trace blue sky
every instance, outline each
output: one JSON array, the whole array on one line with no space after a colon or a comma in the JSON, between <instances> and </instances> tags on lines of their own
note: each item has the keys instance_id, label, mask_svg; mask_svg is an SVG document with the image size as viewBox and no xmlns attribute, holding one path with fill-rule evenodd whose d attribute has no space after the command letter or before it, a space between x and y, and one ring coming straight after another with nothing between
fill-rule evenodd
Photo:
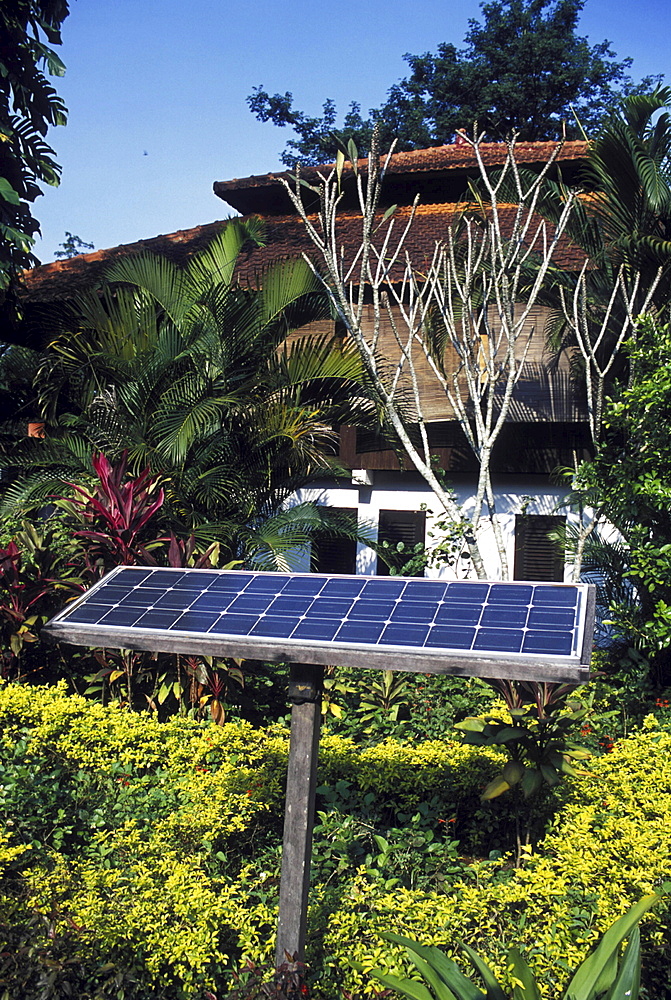
<instances>
[{"instance_id":1,"label":"blue sky","mask_svg":"<svg viewBox=\"0 0 671 1000\"><path fill-rule=\"evenodd\" d=\"M480 16L478 0L367 0L340 0L339 4L230 0L226 4L208 0L71 0L71 13L63 27L62 55L68 74L55 85L69 107L69 124L48 133L64 171L60 188L48 190L34 205L44 233L35 250L42 262L49 262L68 230L101 249L226 218L230 210L212 194L212 182L276 169L289 132L254 120L244 98L261 83L270 92L291 90L300 109L318 115L325 97L332 96L342 111L354 99L366 110L381 103L389 86L406 74L403 53L433 51L441 40L461 45L470 18ZM633 77L662 72L671 83L671 4L666 0L587 0L579 30L594 43L609 38L618 57L633 56Z\"/></svg>"}]
</instances>

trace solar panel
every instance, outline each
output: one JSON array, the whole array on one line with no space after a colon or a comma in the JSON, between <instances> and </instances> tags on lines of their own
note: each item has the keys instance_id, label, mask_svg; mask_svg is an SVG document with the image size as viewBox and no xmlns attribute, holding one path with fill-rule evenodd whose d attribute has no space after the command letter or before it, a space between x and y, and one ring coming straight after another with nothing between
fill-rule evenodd
<instances>
[{"instance_id":1,"label":"solar panel","mask_svg":"<svg viewBox=\"0 0 671 1000\"><path fill-rule=\"evenodd\" d=\"M588 675L594 616L594 588L588 585L515 582L456 581L209 570L119 567L48 623L44 630L55 639L82 644L264 659L407 670L557 680L584 680Z\"/></svg>"}]
</instances>

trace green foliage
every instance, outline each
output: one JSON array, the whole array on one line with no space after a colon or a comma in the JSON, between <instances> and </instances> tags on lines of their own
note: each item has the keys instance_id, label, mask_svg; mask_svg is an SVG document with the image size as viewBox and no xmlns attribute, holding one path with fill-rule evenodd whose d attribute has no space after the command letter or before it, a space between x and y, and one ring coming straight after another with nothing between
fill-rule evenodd
<instances>
[{"instance_id":1,"label":"green foliage","mask_svg":"<svg viewBox=\"0 0 671 1000\"><path fill-rule=\"evenodd\" d=\"M240 955L259 962L272 956L288 734L282 726L257 731L244 721L208 727L177 717L165 723L66 694L63 685L52 689L7 685L0 689L0 818L11 835L0 857L11 873L0 915L13 942L32 957L23 970L13 969L11 982L25 982L22 996L38 997L36 982L50 968L59 969L52 996L65 995L64 982L78 987L85 968L94 982L121 982L129 998L134 980L141 996L197 997L202 986L219 989ZM324 820L315 840L316 899L325 898L351 875L351 867L336 864L339 836L347 856L364 862L379 884L424 885L462 869L446 816L446 797L473 796L494 765L468 749L440 742L410 748L394 742L358 750L351 740L326 733L322 743L320 808Z\"/></svg>"},{"instance_id":2,"label":"green foliage","mask_svg":"<svg viewBox=\"0 0 671 1000\"><path fill-rule=\"evenodd\" d=\"M483 791L482 800L493 799L518 785L525 799L535 794L546 784L552 787L559 783L563 774L575 774L572 761L588 758L589 753L575 743L575 736L588 711L579 703L568 701L574 689L569 686L544 685L547 690L546 697L534 704L525 704L522 697L515 698L503 718L501 713L469 718L456 724L455 728L461 731L465 742L474 746L499 747L505 750L509 758L503 770ZM507 682L516 694L526 685ZM543 685L532 685L535 690L541 689Z\"/></svg>"},{"instance_id":3,"label":"green foliage","mask_svg":"<svg viewBox=\"0 0 671 1000\"><path fill-rule=\"evenodd\" d=\"M517 129L524 140L559 139L564 121L571 132L577 132L574 115L578 115L582 127L589 129L633 86L627 72L632 60L617 62L608 42L593 45L575 32L584 0L498 0L481 4L483 21L470 20L463 50L450 43L441 43L435 54L405 55L412 74L390 88L386 103L363 119L359 105L353 101L342 125L341 137L354 139L361 156L369 152L373 125L380 127L383 148L396 139L400 150L435 146L452 142L455 132L476 122L496 140ZM287 165L331 162L336 156L336 107L330 98L324 104L322 117L310 116L294 108L291 93L269 95L260 85L246 100L257 119L292 128L299 138L290 140L282 158ZM650 89L655 81L647 77L637 89Z\"/></svg>"},{"instance_id":4,"label":"green foliage","mask_svg":"<svg viewBox=\"0 0 671 1000\"><path fill-rule=\"evenodd\" d=\"M68 0L15 0L0 5L0 173L0 294L6 292L11 278L24 268L36 262L31 250L39 224L32 214L30 206L41 193L39 183L59 184L60 169L54 158L54 152L44 139L49 126L66 124L66 109L45 74L63 76L65 68L51 45L60 45L60 26L69 13Z\"/></svg>"},{"instance_id":5,"label":"green foliage","mask_svg":"<svg viewBox=\"0 0 671 1000\"><path fill-rule=\"evenodd\" d=\"M0 840L0 923L8 946L0 957L0 985L10 995L32 1000L58 1000L67 995L132 999L203 1000L204 991L226 997L234 968L261 989L266 974L253 978L247 962L260 966L273 960L288 732L282 725L257 730L242 720L215 727L175 716L167 722L86 701L58 688L0 687L0 815L5 835ZM322 739L308 957L313 995L321 1000L348 993L357 998L373 994L368 971L386 964L390 975L403 975L403 949L389 953L378 934L390 930L454 954L456 940L467 940L509 989L506 955L513 945L523 952L545 998L558 993L599 935L638 898L671 878L671 735L649 718L643 731L617 742L610 753L587 762L584 774L569 779L545 840L523 853L523 866L513 870L509 857L486 859L496 829L483 830L483 809L505 830L512 822L505 798L477 806L481 790L502 766L502 752L438 740L408 744L393 740L365 747L326 729ZM668 909L663 905L641 931L644 985L654 1000L668 1000ZM361 963L367 972L347 971L349 959ZM466 856L481 835L480 857Z\"/></svg>"},{"instance_id":6,"label":"green foliage","mask_svg":"<svg viewBox=\"0 0 671 1000\"><path fill-rule=\"evenodd\" d=\"M270 964L260 966L248 961L240 973L234 973L235 988L228 994L226 1000L309 1000L309 990L306 984L307 969L302 962L288 960L277 967Z\"/></svg>"},{"instance_id":7,"label":"green foliage","mask_svg":"<svg viewBox=\"0 0 671 1000\"><path fill-rule=\"evenodd\" d=\"M671 476L668 445L669 411L671 404L671 328L657 325L650 317L640 322L636 341L629 348L632 376L628 384L608 402L604 416L605 438L593 461L580 467L578 486L596 497L600 510L619 531L625 542L627 562L625 578L629 588L628 597L611 609L613 623L618 633L652 659L658 683L667 683L671 643L671 589L671 520L669 514L669 483ZM601 559L597 550L595 560Z\"/></svg>"},{"instance_id":8,"label":"green foliage","mask_svg":"<svg viewBox=\"0 0 671 1000\"><path fill-rule=\"evenodd\" d=\"M78 236L66 231L65 236L65 240L59 245L62 249L55 252L54 256L59 259L70 259L87 251L95 249L94 244L85 242Z\"/></svg>"},{"instance_id":9,"label":"green foliage","mask_svg":"<svg viewBox=\"0 0 671 1000\"><path fill-rule=\"evenodd\" d=\"M63 492L63 483L85 483L91 473L91 453L104 453L113 464L127 451L129 473L136 475L148 467L159 478L166 497L160 514L162 527L182 538L194 533L200 545L215 540L228 548L224 561L243 556L263 568L285 569L291 560L304 557L312 539L331 533L351 535L352 529L315 504L287 504L292 494L316 476L339 470L333 426L345 422L376 421L376 411L357 350L330 337L286 339L293 330L329 312L316 277L302 260L282 264L264 273L261 289L240 288L233 280L235 261L247 242L263 242L258 220L231 220L213 242L182 268L159 256L140 256L116 263L101 290L85 294L69 305L47 353L42 357L34 385L48 430L44 440L17 438L5 458L13 473L3 493L3 510L10 513L42 505L46 497Z\"/></svg>"},{"instance_id":10,"label":"green foliage","mask_svg":"<svg viewBox=\"0 0 671 1000\"><path fill-rule=\"evenodd\" d=\"M468 945L461 946L485 986L485 993L462 973L455 962L434 947L425 947L403 936L387 933L381 937L405 948L408 956L421 978L422 985L415 980L403 980L376 970L371 973L382 985L414 1000L507 1000L540 1000L540 991L532 971L516 949L511 949L507 960L514 982L512 993L506 993L487 964ZM641 974L639 920L661 898L652 893L633 906L606 931L594 950L581 964L573 976L564 995L565 1000L619 1000L623 997L638 1000ZM618 949L626 937L630 939L621 957Z\"/></svg>"},{"instance_id":11,"label":"green foliage","mask_svg":"<svg viewBox=\"0 0 671 1000\"><path fill-rule=\"evenodd\" d=\"M539 982L542 997L552 997L566 987L571 969L577 967L596 938L642 894L647 894L669 880L671 757L671 737L656 728L652 727L615 745L611 753L590 761L584 775L571 779L569 792L548 836L534 849L526 849L522 868L511 870L505 862L471 864L468 877L457 881L444 893L380 889L362 873L349 888L350 908L332 913L324 947L334 969L347 957L361 963L366 971L385 965L392 975L404 975L400 950L394 950L394 964L377 936L391 929L428 945L445 948L453 959L460 939L483 955L507 987L511 986L506 958L511 946L524 953ZM643 983L655 1000L668 1000L668 908L665 903L643 931ZM350 982L365 990L365 977L353 973Z\"/></svg>"}]
</instances>

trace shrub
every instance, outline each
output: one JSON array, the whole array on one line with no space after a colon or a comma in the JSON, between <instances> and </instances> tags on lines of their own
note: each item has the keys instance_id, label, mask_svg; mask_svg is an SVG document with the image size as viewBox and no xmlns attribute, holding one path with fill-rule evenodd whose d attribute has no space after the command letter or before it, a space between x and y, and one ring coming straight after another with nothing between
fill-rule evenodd
<instances>
[{"instance_id":1,"label":"shrub","mask_svg":"<svg viewBox=\"0 0 671 1000\"><path fill-rule=\"evenodd\" d=\"M549 997L567 981L568 970L579 962L598 935L634 901L671 877L671 734L657 730L652 719L650 728L619 742L611 753L590 762L588 773L572 781L566 801L549 834L536 851L528 851L522 869L509 870L504 859L495 864L474 863L470 877L453 886L451 892L383 891L361 870L348 888L347 902L332 914L323 947L334 970L340 969L347 958L358 960L367 971L384 962L394 975L402 975L404 967L399 949L396 966L390 967L388 949L379 934L391 930L444 949L455 958L457 940L467 941L505 976L505 954L512 945L522 949ZM644 928L644 982L653 1000L667 1000L671 995L668 979L668 936L670 917L668 907L651 918ZM345 980L349 990L373 992L367 977L353 971Z\"/></svg>"},{"instance_id":2,"label":"shrub","mask_svg":"<svg viewBox=\"0 0 671 1000\"><path fill-rule=\"evenodd\" d=\"M220 989L228 971L240 960L268 961L273 955L288 732L281 724L258 730L241 721L216 726L174 717L166 722L68 694L63 683L52 688L5 685L0 690L0 759L5 773L0 791L0 814L12 832L3 856L15 861L14 881L5 885L5 931L17 951L30 956L31 972L19 981L17 969L5 973L24 997L39 996L48 969L60 969L46 997L82 991L83 968L100 990L116 990L119 996L134 996L199 997L203 987ZM424 800L441 797L441 804L474 795L495 769L497 762L458 745L431 743L408 748L394 740L362 750L350 739L325 732L321 764L326 809L329 789L344 781L357 801L371 795L382 817L381 836L402 810L419 815L428 854L430 829L439 807L426 820ZM327 906L331 886L316 884L313 900ZM450 853L450 838L442 832L437 841ZM385 865L372 861L371 870L384 873Z\"/></svg>"},{"instance_id":3,"label":"shrub","mask_svg":"<svg viewBox=\"0 0 671 1000\"><path fill-rule=\"evenodd\" d=\"M202 1000L204 989L225 997L232 970L250 960L259 965L273 958L288 731L280 724L257 730L244 721L217 726L176 717L164 723L67 694L64 687L40 688L5 685L0 688L0 812L7 834L0 844L0 919L7 943L0 958L0 993L32 1000L68 996L179 1000ZM585 775L570 779L546 839L514 871L508 858L459 859L452 831L456 826L473 838L501 832L509 818L504 801L475 806L482 789L501 766L499 752L437 741L407 745L393 739L367 748L326 730L322 741L318 830L309 923L312 996L333 999L341 989L356 997L373 991L369 977L348 967L351 958L371 970L388 954L379 932L392 930L454 951L458 939L466 940L505 976L505 953L510 944L521 947L548 995L562 984L598 934L636 899L671 876L671 736L650 717L644 729L587 764ZM663 936L670 917L662 908L643 928L645 980L653 1000L669 1000ZM402 973L401 954L392 955L391 973Z\"/></svg>"}]
</instances>

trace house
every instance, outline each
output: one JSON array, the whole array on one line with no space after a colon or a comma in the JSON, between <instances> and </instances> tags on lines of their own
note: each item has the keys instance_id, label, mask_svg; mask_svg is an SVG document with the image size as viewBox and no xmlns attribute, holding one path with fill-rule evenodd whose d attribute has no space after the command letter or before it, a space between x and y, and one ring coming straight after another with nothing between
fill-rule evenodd
<instances>
[{"instance_id":1,"label":"house","mask_svg":"<svg viewBox=\"0 0 671 1000\"><path fill-rule=\"evenodd\" d=\"M546 353L544 330L548 312L539 305L529 318L529 348L522 377L516 387L508 420L497 442L492 465L499 520L505 537L514 579L562 580L570 571L550 532L573 514L556 510L568 489L556 476L557 468L572 466L589 452L589 437L584 403L573 387L566 359L550 359ZM440 513L435 496L419 474L388 443L356 427L340 427L340 459L351 472L347 478L320 481L301 491L296 500L312 499L354 513L381 542L404 543L406 551L420 541L432 546L440 536ZM417 194L421 197L407 246L415 263L430 259L436 242L462 209L460 202L477 167L470 146L461 143L436 148L396 154L390 158L384 189L385 204L396 205L396 218L403 223ZM273 173L214 183L214 193L240 214L261 216L265 223L265 246L243 251L238 264L237 280L253 284L268 265L313 250L281 179L290 175ZM34 310L38 330L40 305L92 284L116 257L148 250L182 261L206 244L225 223L216 223L46 265L27 274L27 312ZM436 393L427 377L421 386L431 448L461 504L470 504L477 465L443 393ZM334 572L381 573L387 569L368 546L340 541L320 553L320 568ZM359 216L353 189L344 179L340 237L347 252L357 247ZM583 142L567 142L554 166L570 184L585 158L586 146ZM516 162L530 169L541 169L556 146L552 143L524 143L517 145ZM565 239L554 261L567 270L578 268L582 260L580 250ZM505 161L506 146L489 142L482 147L486 164L494 169ZM392 357L392 331L383 328L379 351ZM493 576L497 575L493 549L489 552ZM309 181L318 168L308 168L302 175ZM452 571L433 567L430 574ZM319 333L330 325L321 320ZM468 574L467 562L459 573Z\"/></svg>"}]
</instances>

